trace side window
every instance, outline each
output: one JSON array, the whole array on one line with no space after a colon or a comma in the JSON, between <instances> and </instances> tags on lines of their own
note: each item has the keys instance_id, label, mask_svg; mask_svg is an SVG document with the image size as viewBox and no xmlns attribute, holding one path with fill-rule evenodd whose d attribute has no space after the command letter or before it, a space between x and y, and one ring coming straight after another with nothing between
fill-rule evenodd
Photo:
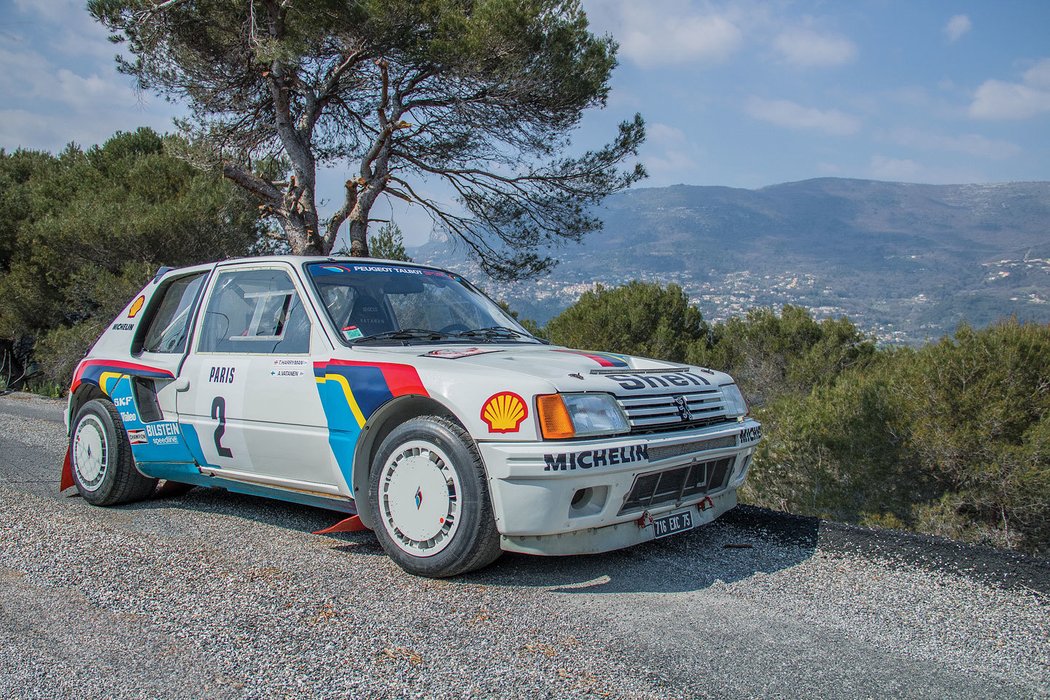
<instances>
[{"instance_id":1,"label":"side window","mask_svg":"<svg viewBox=\"0 0 1050 700\"><path fill-rule=\"evenodd\" d=\"M156 295L150 306L144 323L145 333L137 336L133 352L168 353L180 354L185 351L187 335L198 295L206 276L205 272L178 278L166 284Z\"/></svg>"},{"instance_id":2,"label":"side window","mask_svg":"<svg viewBox=\"0 0 1050 700\"><path fill-rule=\"evenodd\" d=\"M289 354L309 353L310 325L309 318L287 272L276 269L223 272L218 276L206 308L198 346L198 352Z\"/></svg>"}]
</instances>

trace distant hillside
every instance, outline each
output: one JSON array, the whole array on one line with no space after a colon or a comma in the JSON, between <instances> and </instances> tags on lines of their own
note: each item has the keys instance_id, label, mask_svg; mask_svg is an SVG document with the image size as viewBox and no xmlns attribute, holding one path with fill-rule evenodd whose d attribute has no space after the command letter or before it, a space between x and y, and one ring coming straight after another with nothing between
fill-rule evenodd
<instances>
[{"instance_id":1,"label":"distant hillside","mask_svg":"<svg viewBox=\"0 0 1050 700\"><path fill-rule=\"evenodd\" d=\"M637 279L679 283L696 300L707 319L725 318L757 305L802 304L821 316L845 314L884 341L913 342L950 332L963 319L980 326L1005 315L1050 323L1050 182L938 186L827 178L750 190L682 185L634 190L608 198L600 210L606 228L578 245L559 250L560 264L548 278L527 284L501 285L486 282L460 251L439 239L409 251L415 259L458 268L528 316L544 321L571 303L593 282L614 285Z\"/></svg>"}]
</instances>

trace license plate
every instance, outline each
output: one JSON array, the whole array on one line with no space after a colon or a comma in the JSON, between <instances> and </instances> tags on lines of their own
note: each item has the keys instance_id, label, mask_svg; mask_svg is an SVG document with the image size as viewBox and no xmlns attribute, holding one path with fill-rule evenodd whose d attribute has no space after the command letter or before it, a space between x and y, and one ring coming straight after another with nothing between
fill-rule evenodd
<instances>
[{"instance_id":1,"label":"license plate","mask_svg":"<svg viewBox=\"0 0 1050 700\"><path fill-rule=\"evenodd\" d=\"M687 510L667 515L653 520L655 538L660 538L681 532L693 529L693 523L692 512Z\"/></svg>"}]
</instances>

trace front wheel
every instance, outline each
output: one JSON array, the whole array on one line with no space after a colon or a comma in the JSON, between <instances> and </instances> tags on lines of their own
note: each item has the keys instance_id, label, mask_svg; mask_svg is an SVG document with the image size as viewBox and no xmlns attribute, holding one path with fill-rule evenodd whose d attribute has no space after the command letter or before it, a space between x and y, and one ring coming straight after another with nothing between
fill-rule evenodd
<instances>
[{"instance_id":1,"label":"front wheel","mask_svg":"<svg viewBox=\"0 0 1050 700\"><path fill-rule=\"evenodd\" d=\"M370 475L369 502L377 536L386 553L408 573L431 577L447 577L481 568L495 561L501 554L499 540L480 456L466 431L453 421L438 416L425 416L412 419L397 427L383 441L373 462Z\"/></svg>"},{"instance_id":2,"label":"front wheel","mask_svg":"<svg viewBox=\"0 0 1050 700\"><path fill-rule=\"evenodd\" d=\"M105 506L116 505L143 499L151 494L158 480L142 476L135 467L130 445L119 414L113 404L107 401L95 399L87 402L79 411L74 421L70 441L71 466L74 482L81 496L94 505Z\"/></svg>"}]
</instances>

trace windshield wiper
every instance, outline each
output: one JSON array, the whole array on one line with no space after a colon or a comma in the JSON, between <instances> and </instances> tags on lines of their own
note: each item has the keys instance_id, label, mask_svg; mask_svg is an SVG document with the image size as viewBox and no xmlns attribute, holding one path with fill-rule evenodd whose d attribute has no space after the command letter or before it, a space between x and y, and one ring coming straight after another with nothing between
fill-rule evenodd
<instances>
[{"instance_id":1,"label":"windshield wiper","mask_svg":"<svg viewBox=\"0 0 1050 700\"><path fill-rule=\"evenodd\" d=\"M471 338L480 338L496 340L499 339L512 339L523 338L531 341L546 342L541 339L535 337L530 334L510 328L501 326L492 326L488 327L461 331L451 334L456 337Z\"/></svg>"},{"instance_id":2,"label":"windshield wiper","mask_svg":"<svg viewBox=\"0 0 1050 700\"><path fill-rule=\"evenodd\" d=\"M375 341L389 340L404 341L416 340L423 341L434 341L447 339L450 335L433 330L414 328L406 328L378 333L351 340L350 344L360 344Z\"/></svg>"}]
</instances>

